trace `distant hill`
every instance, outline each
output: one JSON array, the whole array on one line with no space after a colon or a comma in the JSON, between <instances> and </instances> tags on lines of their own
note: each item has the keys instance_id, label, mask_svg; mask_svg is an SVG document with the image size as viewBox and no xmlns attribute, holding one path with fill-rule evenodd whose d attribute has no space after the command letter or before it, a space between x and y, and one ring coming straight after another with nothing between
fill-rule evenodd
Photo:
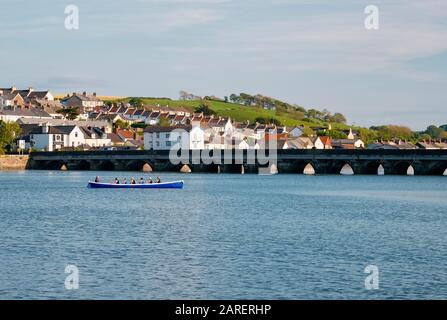
<instances>
[{"instance_id":1,"label":"distant hill","mask_svg":"<svg viewBox=\"0 0 447 320\"><path fill-rule=\"evenodd\" d=\"M290 105L287 108L280 105L274 110L268 109L258 106L252 105L248 106L237 103L224 101L215 99L212 100L208 98L197 100L174 100L166 98L136 97L114 100L121 102L138 101L143 105L154 105L167 106L174 109L181 107L193 112L202 105L208 106L217 116L228 117L236 121L241 122L249 121L252 123L262 120L269 122L273 121L281 125L291 126L298 125L303 125L309 127L327 126L328 122L314 118L310 119L306 117L306 110L303 108L298 109ZM334 123L335 127L342 129L349 128L346 124Z\"/></svg>"}]
</instances>

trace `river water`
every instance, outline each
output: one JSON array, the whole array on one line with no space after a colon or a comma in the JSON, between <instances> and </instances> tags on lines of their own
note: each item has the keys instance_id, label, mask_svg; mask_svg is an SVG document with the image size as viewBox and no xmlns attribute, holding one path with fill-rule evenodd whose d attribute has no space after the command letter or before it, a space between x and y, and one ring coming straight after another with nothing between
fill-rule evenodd
<instances>
[{"instance_id":1,"label":"river water","mask_svg":"<svg viewBox=\"0 0 447 320\"><path fill-rule=\"evenodd\" d=\"M86 188L87 181L99 173L106 180L116 177L130 177L131 173L32 171L0 173L0 299L301 299L447 299L447 177L368 176L230 175L162 173L163 181L185 179L185 190L92 190ZM366 290L365 285L365 268L368 264L378 267L378 290ZM66 265L75 265L79 272L79 289L66 290Z\"/></svg>"}]
</instances>

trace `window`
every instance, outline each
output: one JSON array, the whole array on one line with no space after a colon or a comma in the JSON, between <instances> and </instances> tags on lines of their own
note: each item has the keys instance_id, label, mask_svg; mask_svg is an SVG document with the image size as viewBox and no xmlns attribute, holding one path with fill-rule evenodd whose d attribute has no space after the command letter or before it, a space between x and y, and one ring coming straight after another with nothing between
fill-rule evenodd
<instances>
[{"instance_id":1,"label":"window","mask_svg":"<svg viewBox=\"0 0 447 320\"><path fill-rule=\"evenodd\" d=\"M78 132L75 132L75 136L77 139L78 135Z\"/></svg>"},{"instance_id":2,"label":"window","mask_svg":"<svg viewBox=\"0 0 447 320\"><path fill-rule=\"evenodd\" d=\"M171 141L167 141L166 144L167 147L171 147Z\"/></svg>"},{"instance_id":3,"label":"window","mask_svg":"<svg viewBox=\"0 0 447 320\"><path fill-rule=\"evenodd\" d=\"M157 139L158 137L159 139L160 135L157 131L156 136Z\"/></svg>"},{"instance_id":4,"label":"window","mask_svg":"<svg viewBox=\"0 0 447 320\"><path fill-rule=\"evenodd\" d=\"M170 133L166 133L166 139L169 139L170 137Z\"/></svg>"}]
</instances>

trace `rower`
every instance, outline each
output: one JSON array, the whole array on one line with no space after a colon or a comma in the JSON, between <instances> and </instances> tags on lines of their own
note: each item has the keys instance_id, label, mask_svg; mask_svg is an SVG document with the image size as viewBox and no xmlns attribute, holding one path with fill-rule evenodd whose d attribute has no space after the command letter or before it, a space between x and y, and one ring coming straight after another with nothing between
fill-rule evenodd
<instances>
[{"instance_id":1,"label":"rower","mask_svg":"<svg viewBox=\"0 0 447 320\"><path fill-rule=\"evenodd\" d=\"M115 178L114 183L116 184L120 184L119 179L117 178Z\"/></svg>"},{"instance_id":2,"label":"rower","mask_svg":"<svg viewBox=\"0 0 447 320\"><path fill-rule=\"evenodd\" d=\"M139 182L140 184L144 184L144 180L143 177L141 177Z\"/></svg>"},{"instance_id":3,"label":"rower","mask_svg":"<svg viewBox=\"0 0 447 320\"><path fill-rule=\"evenodd\" d=\"M96 176L95 181L95 183L99 183L100 181L100 180L99 176Z\"/></svg>"},{"instance_id":4,"label":"rower","mask_svg":"<svg viewBox=\"0 0 447 320\"><path fill-rule=\"evenodd\" d=\"M157 177L156 183L161 183L161 181L160 177Z\"/></svg>"},{"instance_id":5,"label":"rower","mask_svg":"<svg viewBox=\"0 0 447 320\"><path fill-rule=\"evenodd\" d=\"M149 179L147 181L148 184L152 184L153 182L152 178L150 176Z\"/></svg>"}]
</instances>

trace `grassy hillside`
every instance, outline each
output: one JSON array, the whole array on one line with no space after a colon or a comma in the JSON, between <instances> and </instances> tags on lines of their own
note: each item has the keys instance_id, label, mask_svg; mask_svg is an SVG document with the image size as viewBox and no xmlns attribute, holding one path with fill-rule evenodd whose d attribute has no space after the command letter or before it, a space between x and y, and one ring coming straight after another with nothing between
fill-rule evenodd
<instances>
[{"instance_id":1,"label":"grassy hillside","mask_svg":"<svg viewBox=\"0 0 447 320\"><path fill-rule=\"evenodd\" d=\"M303 117L302 113L282 110L279 109L275 111L265 109L257 107L251 107L228 102L209 100L197 100L193 101L175 100L164 98L141 98L144 105L155 105L168 106L174 109L177 107L182 107L192 112L203 103L207 104L218 116L228 117L239 122L247 121L247 120L253 123L260 117L268 119L275 118L283 125L291 126L298 125L303 125L307 126L316 125L324 125L324 123L316 120L310 122L302 119ZM118 100L121 101L129 101L129 98Z\"/></svg>"}]
</instances>

